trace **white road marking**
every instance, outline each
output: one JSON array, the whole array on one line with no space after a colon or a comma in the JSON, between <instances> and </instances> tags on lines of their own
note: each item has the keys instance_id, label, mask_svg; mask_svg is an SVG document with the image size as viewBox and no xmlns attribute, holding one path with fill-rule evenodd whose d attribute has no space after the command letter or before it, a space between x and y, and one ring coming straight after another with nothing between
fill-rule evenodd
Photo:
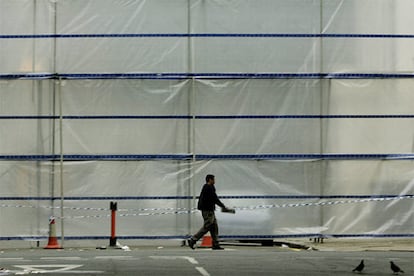
<instances>
[{"instance_id":1,"label":"white road marking","mask_svg":"<svg viewBox=\"0 0 414 276\"><path fill-rule=\"evenodd\" d=\"M197 271L199 271L200 274L204 276L210 276L210 274L202 267L195 267Z\"/></svg>"},{"instance_id":2,"label":"white road marking","mask_svg":"<svg viewBox=\"0 0 414 276\"><path fill-rule=\"evenodd\" d=\"M187 261L191 264L196 265L200 264L199 263L195 258L187 256L150 256L150 258L154 259L169 260L173 260L182 259ZM195 269L203 276L210 276L210 274L202 267L196 266Z\"/></svg>"},{"instance_id":3,"label":"white road marking","mask_svg":"<svg viewBox=\"0 0 414 276\"><path fill-rule=\"evenodd\" d=\"M192 264L199 264L197 260L194 258L186 256L183 256L183 258L187 260Z\"/></svg>"},{"instance_id":4,"label":"white road marking","mask_svg":"<svg viewBox=\"0 0 414 276\"><path fill-rule=\"evenodd\" d=\"M22 268L23 270L35 272L58 272L72 270L80 267L84 265L63 265L57 264L59 265L13 265L18 268Z\"/></svg>"},{"instance_id":5,"label":"white road marking","mask_svg":"<svg viewBox=\"0 0 414 276\"><path fill-rule=\"evenodd\" d=\"M15 265L13 266L24 270L22 271L11 271L13 272L17 275L22 275L32 273L30 274L47 273L66 273L87 274L95 274L104 273L104 271L92 271L74 270L81 267L84 265L73 265L55 264L53 265Z\"/></svg>"},{"instance_id":6,"label":"white road marking","mask_svg":"<svg viewBox=\"0 0 414 276\"><path fill-rule=\"evenodd\" d=\"M0 261L20 261L24 260L24 258L0 258Z\"/></svg>"},{"instance_id":7,"label":"white road marking","mask_svg":"<svg viewBox=\"0 0 414 276\"><path fill-rule=\"evenodd\" d=\"M39 259L46 260L65 260L72 261L70 260L78 261L83 259L81 257L77 257L73 256L75 257L42 257Z\"/></svg>"},{"instance_id":8,"label":"white road marking","mask_svg":"<svg viewBox=\"0 0 414 276\"><path fill-rule=\"evenodd\" d=\"M132 260L132 257L134 256L95 256L95 259L119 259L117 260L121 259L125 259Z\"/></svg>"},{"instance_id":9,"label":"white road marking","mask_svg":"<svg viewBox=\"0 0 414 276\"><path fill-rule=\"evenodd\" d=\"M186 260L192 264L199 264L197 260L194 258L187 256L150 256L150 258L157 259L171 260L182 259Z\"/></svg>"}]
</instances>

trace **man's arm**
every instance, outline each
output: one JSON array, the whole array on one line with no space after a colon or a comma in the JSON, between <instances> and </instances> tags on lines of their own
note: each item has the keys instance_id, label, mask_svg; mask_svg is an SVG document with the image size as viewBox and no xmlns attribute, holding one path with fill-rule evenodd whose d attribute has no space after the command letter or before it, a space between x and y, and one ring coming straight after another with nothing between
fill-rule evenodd
<instances>
[{"instance_id":1,"label":"man's arm","mask_svg":"<svg viewBox=\"0 0 414 276\"><path fill-rule=\"evenodd\" d=\"M225 208L225 206L220 200L218 197L214 187L212 186L210 187L209 187L211 195L211 198L214 203L215 204L221 207L221 208Z\"/></svg>"},{"instance_id":2,"label":"man's arm","mask_svg":"<svg viewBox=\"0 0 414 276\"><path fill-rule=\"evenodd\" d=\"M221 202L217 195L216 191L217 190L213 188L212 191L213 193L214 203L221 207L222 209L226 209L226 207L223 202Z\"/></svg>"},{"instance_id":3,"label":"man's arm","mask_svg":"<svg viewBox=\"0 0 414 276\"><path fill-rule=\"evenodd\" d=\"M215 200L215 204L216 204L221 207L222 212L231 213L235 214L235 210L230 208L227 208L220 200L217 195L215 191L213 189L213 193Z\"/></svg>"},{"instance_id":4,"label":"man's arm","mask_svg":"<svg viewBox=\"0 0 414 276\"><path fill-rule=\"evenodd\" d=\"M215 196L216 200L215 203L223 209L226 209L226 207L219 199L216 193Z\"/></svg>"}]
</instances>

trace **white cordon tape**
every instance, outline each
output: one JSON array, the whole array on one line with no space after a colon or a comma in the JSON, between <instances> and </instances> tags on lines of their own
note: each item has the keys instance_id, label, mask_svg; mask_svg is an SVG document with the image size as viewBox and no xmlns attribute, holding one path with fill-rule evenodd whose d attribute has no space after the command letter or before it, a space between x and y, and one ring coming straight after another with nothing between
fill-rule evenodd
<instances>
[{"instance_id":1,"label":"white cordon tape","mask_svg":"<svg viewBox=\"0 0 414 276\"><path fill-rule=\"evenodd\" d=\"M260 205L239 207L232 208L240 211L266 209L281 208L307 207L312 206L320 206L331 205L346 204L359 203L389 201L407 199L413 199L414 195L408 195L406 196L371 198L342 200L331 201L313 202L292 203L279 205L279 204ZM144 216L167 215L178 215L189 214L199 212L195 207L189 210L185 208L142 208L140 209L119 209L118 212L139 212L137 213L121 213L117 215L120 217L133 217ZM60 209L61 207L42 206L24 205L17 205L1 204L0 208L33 208ZM96 218L108 218L112 216L108 214L106 215L94 215L72 216L64 216L63 219L73 219ZM110 209L106 208L74 207L63 207L63 209L89 211L109 211ZM63 217L56 217L61 219Z\"/></svg>"},{"instance_id":2,"label":"white cordon tape","mask_svg":"<svg viewBox=\"0 0 414 276\"><path fill-rule=\"evenodd\" d=\"M16 205L2 204L1 203L0 208L35 208L54 209L61 209L61 207L57 206L56 207L48 206L43 206L25 205ZM108 208L101 208L83 207L63 207L63 209L78 210L97 211L110 211L110 209Z\"/></svg>"},{"instance_id":3,"label":"white cordon tape","mask_svg":"<svg viewBox=\"0 0 414 276\"><path fill-rule=\"evenodd\" d=\"M282 208L301 207L312 206L316 206L335 205L340 204L361 203L377 201L386 201L406 199L410 199L414 198L414 196L409 195L409 196L388 197L378 198L355 199L351 200L346 200L328 201L309 203L296 203L277 205L279 204L263 205L251 206L241 207L237 207L233 209L240 210L250 210L261 209Z\"/></svg>"}]
</instances>

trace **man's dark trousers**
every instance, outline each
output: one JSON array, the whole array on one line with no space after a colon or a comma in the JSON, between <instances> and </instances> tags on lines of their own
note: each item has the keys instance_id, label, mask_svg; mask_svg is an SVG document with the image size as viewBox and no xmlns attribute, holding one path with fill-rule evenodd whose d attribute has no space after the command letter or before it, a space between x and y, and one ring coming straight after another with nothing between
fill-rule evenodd
<instances>
[{"instance_id":1,"label":"man's dark trousers","mask_svg":"<svg viewBox=\"0 0 414 276\"><path fill-rule=\"evenodd\" d=\"M202 215L204 220L204 223L202 227L193 237L194 240L198 240L202 238L207 232L210 232L212 239L212 245L213 247L217 247L219 246L218 235L218 226L214 211L202 211Z\"/></svg>"}]
</instances>

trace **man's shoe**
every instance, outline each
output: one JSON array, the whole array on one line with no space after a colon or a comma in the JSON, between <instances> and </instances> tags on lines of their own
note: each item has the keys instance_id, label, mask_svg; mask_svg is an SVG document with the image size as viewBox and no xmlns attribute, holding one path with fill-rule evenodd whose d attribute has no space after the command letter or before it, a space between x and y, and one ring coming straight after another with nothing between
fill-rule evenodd
<instances>
[{"instance_id":1,"label":"man's shoe","mask_svg":"<svg viewBox=\"0 0 414 276\"><path fill-rule=\"evenodd\" d=\"M214 246L213 245L212 250L223 250L225 249L219 246Z\"/></svg>"},{"instance_id":2,"label":"man's shoe","mask_svg":"<svg viewBox=\"0 0 414 276\"><path fill-rule=\"evenodd\" d=\"M189 247L194 250L195 249L194 246L196 243L196 241L190 238L190 239L187 240Z\"/></svg>"}]
</instances>

